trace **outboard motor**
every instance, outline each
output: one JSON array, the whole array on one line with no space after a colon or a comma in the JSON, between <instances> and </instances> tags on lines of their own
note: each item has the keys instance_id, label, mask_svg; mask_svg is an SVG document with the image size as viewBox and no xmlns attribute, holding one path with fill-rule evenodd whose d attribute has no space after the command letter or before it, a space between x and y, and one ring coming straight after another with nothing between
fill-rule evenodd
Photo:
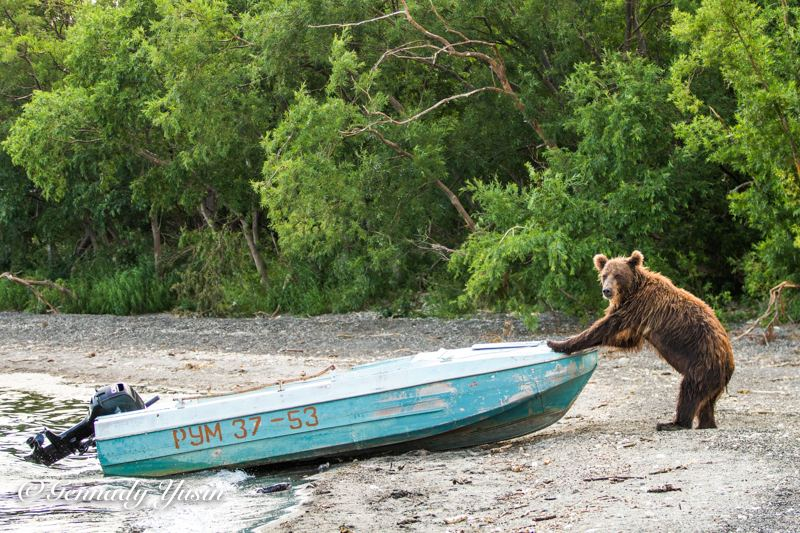
<instances>
[{"instance_id":1,"label":"outboard motor","mask_svg":"<svg viewBox=\"0 0 800 533\"><path fill-rule=\"evenodd\" d=\"M95 394L90 401L89 412L83 420L71 428L58 435L46 428L36 435L27 439L27 444L32 448L32 452L24 459L48 466L73 453L85 453L89 447L94 444L94 421L97 417L119 413L140 410L150 406L158 400L158 395L145 403L136 391L131 387L123 383L117 383L97 389ZM46 445L45 439L51 443Z\"/></svg>"}]
</instances>

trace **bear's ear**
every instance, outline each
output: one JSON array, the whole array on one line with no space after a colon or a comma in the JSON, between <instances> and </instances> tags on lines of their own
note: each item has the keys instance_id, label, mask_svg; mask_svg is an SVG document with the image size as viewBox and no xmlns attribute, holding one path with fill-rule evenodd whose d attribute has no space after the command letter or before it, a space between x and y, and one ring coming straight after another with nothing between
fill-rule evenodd
<instances>
[{"instance_id":1,"label":"bear's ear","mask_svg":"<svg viewBox=\"0 0 800 533\"><path fill-rule=\"evenodd\" d=\"M629 265L634 268L643 264L644 256L639 250L635 250L631 255L628 261Z\"/></svg>"},{"instance_id":2,"label":"bear's ear","mask_svg":"<svg viewBox=\"0 0 800 533\"><path fill-rule=\"evenodd\" d=\"M594 265L597 271L601 271L608 261L608 259L605 255L601 254L596 254L593 259Z\"/></svg>"}]
</instances>

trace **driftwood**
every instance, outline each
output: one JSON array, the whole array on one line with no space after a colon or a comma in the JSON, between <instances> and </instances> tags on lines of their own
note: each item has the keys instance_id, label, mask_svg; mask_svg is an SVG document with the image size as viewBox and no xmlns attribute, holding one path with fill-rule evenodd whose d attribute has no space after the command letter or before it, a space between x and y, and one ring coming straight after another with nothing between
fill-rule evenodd
<instances>
[{"instance_id":1,"label":"driftwood","mask_svg":"<svg viewBox=\"0 0 800 533\"><path fill-rule=\"evenodd\" d=\"M39 302L48 307L48 311L55 314L59 313L58 309L42 296L41 292L36 287L45 287L55 289L68 296L74 299L75 295L74 292L67 288L48 280L36 280L21 278L16 276L9 272L4 272L0 274L0 279L5 279L13 283L16 283L25 287L32 292Z\"/></svg>"},{"instance_id":2,"label":"driftwood","mask_svg":"<svg viewBox=\"0 0 800 533\"><path fill-rule=\"evenodd\" d=\"M677 491L681 491L681 488L668 483L662 486L658 486L647 489L647 493L663 493Z\"/></svg>"},{"instance_id":3,"label":"driftwood","mask_svg":"<svg viewBox=\"0 0 800 533\"><path fill-rule=\"evenodd\" d=\"M785 314L785 307L782 298L783 289L800 288L800 285L789 281L784 281L774 287L769 292L770 296L767 308L763 314L756 319L750 327L741 334L733 339L738 340L748 335L764 320L769 319L764 327L765 332L763 335L766 343L773 334L773 329L776 324L780 323L780 317Z\"/></svg>"}]
</instances>

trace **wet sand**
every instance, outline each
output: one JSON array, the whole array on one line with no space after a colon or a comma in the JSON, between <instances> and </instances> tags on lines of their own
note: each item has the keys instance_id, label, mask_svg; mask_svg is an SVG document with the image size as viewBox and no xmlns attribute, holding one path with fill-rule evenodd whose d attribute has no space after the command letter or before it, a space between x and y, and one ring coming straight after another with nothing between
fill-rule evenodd
<instances>
[{"instance_id":1,"label":"wet sand","mask_svg":"<svg viewBox=\"0 0 800 533\"><path fill-rule=\"evenodd\" d=\"M656 433L654 423L672 418L680 377L651 351L628 353L602 351L597 370L566 418L541 432L498 445L439 453L416 452L337 464L317 475L305 491L309 497L293 514L266 529L281 531L560 531L565 530L732 531L800 531L800 327L785 327L767 346L756 336L734 342L737 370L716 411L719 429ZM493 315L471 319L383 319L370 312L305 318L203 319L156 315L137 317L57 315L52 316L0 313L0 369L4 372L43 372L83 385L100 385L123 379L148 393L166 390L197 393L231 391L318 371L331 364L343 368L379 359L484 342L565 336L579 329L576 323L545 316L541 331L530 333L513 318Z\"/></svg>"}]
</instances>

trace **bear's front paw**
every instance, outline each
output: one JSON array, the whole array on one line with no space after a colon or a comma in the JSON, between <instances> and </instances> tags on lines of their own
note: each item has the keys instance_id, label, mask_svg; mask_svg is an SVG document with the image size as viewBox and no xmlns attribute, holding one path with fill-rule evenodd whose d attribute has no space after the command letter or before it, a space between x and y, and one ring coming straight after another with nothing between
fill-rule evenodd
<instances>
[{"instance_id":1,"label":"bear's front paw","mask_svg":"<svg viewBox=\"0 0 800 533\"><path fill-rule=\"evenodd\" d=\"M550 340L546 343L552 350L560 353L564 353L569 354L570 350L567 341L558 341Z\"/></svg>"}]
</instances>

